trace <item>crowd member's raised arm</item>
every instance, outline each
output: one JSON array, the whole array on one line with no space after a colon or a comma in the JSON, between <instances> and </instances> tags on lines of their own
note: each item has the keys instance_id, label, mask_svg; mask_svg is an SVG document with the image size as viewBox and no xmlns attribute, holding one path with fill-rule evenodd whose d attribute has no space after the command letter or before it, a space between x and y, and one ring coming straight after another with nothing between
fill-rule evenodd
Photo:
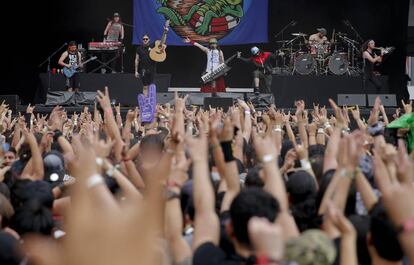
<instances>
[{"instance_id":1,"label":"crowd member's raised arm","mask_svg":"<svg viewBox=\"0 0 414 265\"><path fill-rule=\"evenodd\" d=\"M132 123L136 116L138 112L138 111L136 108L135 111L131 110L128 110L126 117L124 126L122 129L122 137L124 141L126 146L129 147L131 138L130 134L131 134Z\"/></svg>"},{"instance_id":2,"label":"crowd member's raised arm","mask_svg":"<svg viewBox=\"0 0 414 265\"><path fill-rule=\"evenodd\" d=\"M351 115L352 113L353 118L357 124L358 128L363 131L367 130L366 129L366 124L362 121L360 113L360 110L358 105L356 105L354 109L353 107L351 110Z\"/></svg>"},{"instance_id":3,"label":"crowd member's raised arm","mask_svg":"<svg viewBox=\"0 0 414 265\"><path fill-rule=\"evenodd\" d=\"M197 249L201 244L208 242L218 245L219 239L219 219L215 212L215 195L209 175L208 164L208 144L207 137L203 132L204 128L200 128L200 134L196 139L191 135L187 135L186 141L193 164L193 192L195 212L195 229L193 241L193 250Z\"/></svg>"},{"instance_id":4,"label":"crowd member's raised arm","mask_svg":"<svg viewBox=\"0 0 414 265\"><path fill-rule=\"evenodd\" d=\"M31 168L28 173L26 169L23 172L22 177L25 178L29 178L33 180L39 180L43 179L44 175L44 169L42 155L39 148L38 144L34 135L26 129L23 131L26 142L28 145L29 143L31 154L31 158L28 163L27 166Z\"/></svg>"},{"instance_id":5,"label":"crowd member's raised arm","mask_svg":"<svg viewBox=\"0 0 414 265\"><path fill-rule=\"evenodd\" d=\"M306 130L306 125L308 117L306 116L305 115L305 102L302 100L300 100L295 102L296 108L296 112L295 117L296 115L298 127L301 144L306 148L308 148L309 144L308 143L308 138Z\"/></svg>"},{"instance_id":6,"label":"crowd member's raised arm","mask_svg":"<svg viewBox=\"0 0 414 265\"><path fill-rule=\"evenodd\" d=\"M414 264L414 235L413 231L414 215L414 207L412 203L414 201L413 170L414 166L409 157L404 143L400 139L398 154L396 160L398 163L398 169L397 174L398 178L398 182L393 182L389 176L387 176L388 172L385 170L385 166L380 158L374 159L375 172L375 178L379 188L382 193L382 201L392 222L394 223L398 233L398 237L405 254L409 257L410 264Z\"/></svg>"},{"instance_id":7,"label":"crowd member's raised arm","mask_svg":"<svg viewBox=\"0 0 414 265\"><path fill-rule=\"evenodd\" d=\"M327 217L339 233L341 237L340 250L340 265L358 265L357 251L357 247L356 242L357 237L355 229L350 221L344 216L343 212L335 208L334 204L330 203L328 206Z\"/></svg>"},{"instance_id":8,"label":"crowd member's raised arm","mask_svg":"<svg viewBox=\"0 0 414 265\"><path fill-rule=\"evenodd\" d=\"M244 114L243 133L243 138L247 141L249 141L251 136L252 128L251 112L250 108L244 100L238 99L238 101L239 105L243 108L244 112L245 116Z\"/></svg>"},{"instance_id":9,"label":"crowd member's raised arm","mask_svg":"<svg viewBox=\"0 0 414 265\"><path fill-rule=\"evenodd\" d=\"M258 160L262 162L265 177L264 182L265 182L264 189L275 197L279 203L281 211L277 219L277 221L283 228L285 232L284 234L285 238L295 237L299 235L298 229L292 216L290 215L289 210L288 198L283 180L277 165L277 152L274 146L274 141L271 136L267 135L263 138L259 137L256 132L253 132L253 140Z\"/></svg>"},{"instance_id":10,"label":"crowd member's raised arm","mask_svg":"<svg viewBox=\"0 0 414 265\"><path fill-rule=\"evenodd\" d=\"M224 178L226 183L227 189L225 193L221 207L221 212L224 212L230 209L231 203L240 191L240 182L236 162L233 156L232 145L233 138L234 134L234 128L231 121L229 117L227 117L224 122L224 126L219 136L221 148L224 154L225 168Z\"/></svg>"},{"instance_id":11,"label":"crowd member's raised arm","mask_svg":"<svg viewBox=\"0 0 414 265\"><path fill-rule=\"evenodd\" d=\"M187 161L184 154L175 156L175 163L172 168L169 178L166 208L166 238L169 243L170 250L173 256L174 264L188 264L192 255L191 248L182 236L183 224L183 217L180 202L181 187L184 185L188 178L188 174L187 173L190 160Z\"/></svg>"},{"instance_id":12,"label":"crowd member's raised arm","mask_svg":"<svg viewBox=\"0 0 414 265\"><path fill-rule=\"evenodd\" d=\"M116 161L120 161L122 158L122 151L124 144L122 140L121 134L116 123L114 116L113 111L111 107L109 94L108 87L105 87L105 89L104 93L100 91L98 91L97 99L99 103L104 111L104 117L106 122L105 125L107 126L107 130L109 135L115 142L114 148Z\"/></svg>"},{"instance_id":13,"label":"crowd member's raised arm","mask_svg":"<svg viewBox=\"0 0 414 265\"><path fill-rule=\"evenodd\" d=\"M222 175L223 177L226 171L226 163L224 159L224 155L217 135L217 130L221 121L221 116L219 113L215 113L210 119L209 124L209 137L210 151L213 157L215 165L221 177Z\"/></svg>"}]
</instances>

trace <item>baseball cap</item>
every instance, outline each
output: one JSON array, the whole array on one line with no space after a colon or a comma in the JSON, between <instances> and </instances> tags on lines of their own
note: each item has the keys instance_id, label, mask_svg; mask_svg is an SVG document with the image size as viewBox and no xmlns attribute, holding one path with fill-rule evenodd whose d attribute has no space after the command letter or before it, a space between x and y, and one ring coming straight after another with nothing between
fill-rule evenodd
<instances>
[{"instance_id":1,"label":"baseball cap","mask_svg":"<svg viewBox=\"0 0 414 265\"><path fill-rule=\"evenodd\" d=\"M254 56L255 55L259 53L259 48L255 46L251 48L251 52Z\"/></svg>"},{"instance_id":2,"label":"baseball cap","mask_svg":"<svg viewBox=\"0 0 414 265\"><path fill-rule=\"evenodd\" d=\"M115 12L113 16L116 17L120 17L120 14L117 12Z\"/></svg>"},{"instance_id":3,"label":"baseball cap","mask_svg":"<svg viewBox=\"0 0 414 265\"><path fill-rule=\"evenodd\" d=\"M327 30L324 28L317 28L317 31L322 34L325 35L327 35Z\"/></svg>"}]
</instances>

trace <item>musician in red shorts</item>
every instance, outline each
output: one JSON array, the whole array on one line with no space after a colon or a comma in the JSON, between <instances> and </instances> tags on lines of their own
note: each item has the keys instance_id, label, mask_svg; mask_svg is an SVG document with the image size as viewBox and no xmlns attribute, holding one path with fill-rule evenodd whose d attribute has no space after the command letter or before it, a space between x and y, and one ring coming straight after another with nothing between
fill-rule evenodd
<instances>
[{"instance_id":1,"label":"musician in red shorts","mask_svg":"<svg viewBox=\"0 0 414 265\"><path fill-rule=\"evenodd\" d=\"M217 39L213 38L210 39L208 48L196 42L189 39L185 37L184 42L192 44L207 54L207 64L206 68L205 73L209 73L213 71L222 63L224 63L224 56L222 50L218 47ZM224 76L222 76L206 84L201 86L201 92L206 93L213 93L213 95L218 92L226 92L226 88L224 80Z\"/></svg>"}]
</instances>

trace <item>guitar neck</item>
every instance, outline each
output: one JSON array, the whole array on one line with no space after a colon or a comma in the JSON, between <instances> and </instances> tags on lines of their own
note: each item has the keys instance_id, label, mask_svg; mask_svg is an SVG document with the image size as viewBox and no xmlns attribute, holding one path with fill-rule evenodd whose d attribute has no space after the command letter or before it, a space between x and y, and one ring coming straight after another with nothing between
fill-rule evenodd
<instances>
[{"instance_id":1,"label":"guitar neck","mask_svg":"<svg viewBox=\"0 0 414 265\"><path fill-rule=\"evenodd\" d=\"M166 41L167 36L167 32L168 32L165 28L161 39L160 45L164 45ZM169 26L169 20L167 20L165 26L167 29Z\"/></svg>"}]
</instances>

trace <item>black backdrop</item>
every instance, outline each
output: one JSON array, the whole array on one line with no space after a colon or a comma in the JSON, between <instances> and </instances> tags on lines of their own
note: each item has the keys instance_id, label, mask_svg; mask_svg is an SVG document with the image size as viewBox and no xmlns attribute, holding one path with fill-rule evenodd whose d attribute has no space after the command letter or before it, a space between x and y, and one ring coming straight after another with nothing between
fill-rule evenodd
<instances>
[{"instance_id":1,"label":"black backdrop","mask_svg":"<svg viewBox=\"0 0 414 265\"><path fill-rule=\"evenodd\" d=\"M106 18L111 16L114 11L120 12L125 23L132 23L132 0L111 1L107 0L82 0L60 1L43 0L28 2L14 1L11 6L3 11L6 16L2 29L4 40L3 45L7 44L2 53L7 69L2 75L1 94L19 94L26 102L31 101L39 83L38 78L39 71L44 71L45 67L40 69L36 67L50 53L64 43L70 40L76 40L86 45L88 41L101 39L103 30L106 24ZM293 20L298 21L297 25L287 30L284 37L289 37L289 33L300 31L307 33L313 33L316 27L322 26L328 29L329 36L334 28L338 31L351 33L341 21L348 18L364 38L374 38L379 46L395 46L397 50L382 68L383 72L390 75L392 90L400 95L404 94L404 85L403 76L405 69L405 61L409 0L390 1L386 0L349 0L345 1L329 0L269 0L269 44L259 46L269 50L274 50L278 47L274 42L273 36L286 24ZM199 76L205 64L204 55L194 47L168 47L168 59L157 68L160 73L172 73L172 85L185 87L198 85ZM251 83L251 69L242 63L236 63L226 82L232 87L248 87ZM134 48L131 44L132 29L126 28L127 53L125 64L127 72L133 72ZM229 56L238 50L247 54L250 46L223 47L224 55ZM57 56L53 58L52 67L56 66Z\"/></svg>"}]
</instances>

